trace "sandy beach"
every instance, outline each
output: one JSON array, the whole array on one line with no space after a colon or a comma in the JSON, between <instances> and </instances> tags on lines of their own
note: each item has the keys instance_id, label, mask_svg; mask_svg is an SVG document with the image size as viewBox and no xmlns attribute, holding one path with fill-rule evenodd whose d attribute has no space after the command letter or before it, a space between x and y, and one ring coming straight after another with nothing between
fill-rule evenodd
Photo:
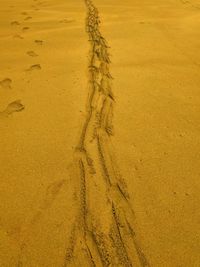
<instances>
[{"instance_id":1,"label":"sandy beach","mask_svg":"<svg viewBox=\"0 0 200 267\"><path fill-rule=\"evenodd\" d=\"M0 7L0 210L0 267L74 267L78 266L115 267L200 267L200 68L200 3L196 0L143 0L114 0L3 0Z\"/></svg>"}]
</instances>

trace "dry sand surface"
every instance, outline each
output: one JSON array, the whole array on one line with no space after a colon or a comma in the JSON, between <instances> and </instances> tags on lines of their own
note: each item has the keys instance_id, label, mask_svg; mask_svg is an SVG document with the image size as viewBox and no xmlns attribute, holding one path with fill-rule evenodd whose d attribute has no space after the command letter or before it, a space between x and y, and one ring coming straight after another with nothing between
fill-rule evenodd
<instances>
[{"instance_id":1,"label":"dry sand surface","mask_svg":"<svg viewBox=\"0 0 200 267\"><path fill-rule=\"evenodd\" d=\"M175 267L200 267L200 44L200 2L196 0L85 0L1 0L0 11L0 267L74 267L78 266Z\"/></svg>"}]
</instances>

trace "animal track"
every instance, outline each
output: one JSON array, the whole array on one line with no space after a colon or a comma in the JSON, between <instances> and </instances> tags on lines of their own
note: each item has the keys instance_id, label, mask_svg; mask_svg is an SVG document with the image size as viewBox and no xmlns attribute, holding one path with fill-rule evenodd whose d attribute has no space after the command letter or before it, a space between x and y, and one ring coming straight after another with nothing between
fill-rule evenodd
<instances>
[{"instance_id":1,"label":"animal track","mask_svg":"<svg viewBox=\"0 0 200 267\"><path fill-rule=\"evenodd\" d=\"M14 35L13 37L19 39L24 39L22 36L17 34L18 35Z\"/></svg>"},{"instance_id":2,"label":"animal track","mask_svg":"<svg viewBox=\"0 0 200 267\"><path fill-rule=\"evenodd\" d=\"M35 43L39 45L42 45L43 44L43 40L35 40Z\"/></svg>"},{"instance_id":3,"label":"animal track","mask_svg":"<svg viewBox=\"0 0 200 267\"><path fill-rule=\"evenodd\" d=\"M32 57L37 57L38 55L33 51L27 51L27 55L31 56Z\"/></svg>"},{"instance_id":4,"label":"animal track","mask_svg":"<svg viewBox=\"0 0 200 267\"><path fill-rule=\"evenodd\" d=\"M22 15L28 15L28 13L26 12L21 12Z\"/></svg>"},{"instance_id":5,"label":"animal track","mask_svg":"<svg viewBox=\"0 0 200 267\"><path fill-rule=\"evenodd\" d=\"M11 24L13 26L17 26L21 24L17 21L12 21Z\"/></svg>"},{"instance_id":6,"label":"animal track","mask_svg":"<svg viewBox=\"0 0 200 267\"><path fill-rule=\"evenodd\" d=\"M33 17L29 16L23 19L26 21L32 19L32 18Z\"/></svg>"},{"instance_id":7,"label":"animal track","mask_svg":"<svg viewBox=\"0 0 200 267\"><path fill-rule=\"evenodd\" d=\"M31 28L27 27L23 27L22 30L25 31L29 30Z\"/></svg>"},{"instance_id":8,"label":"animal track","mask_svg":"<svg viewBox=\"0 0 200 267\"><path fill-rule=\"evenodd\" d=\"M5 89L11 89L12 87L11 88L12 80L10 78L6 78L1 81L0 82L0 86L4 88Z\"/></svg>"},{"instance_id":9,"label":"animal track","mask_svg":"<svg viewBox=\"0 0 200 267\"><path fill-rule=\"evenodd\" d=\"M41 65L39 64L35 64L31 66L30 67L27 71L41 70Z\"/></svg>"},{"instance_id":10,"label":"animal track","mask_svg":"<svg viewBox=\"0 0 200 267\"><path fill-rule=\"evenodd\" d=\"M21 100L17 100L13 102L12 102L9 104L8 105L4 111L0 112L1 118L2 116L4 117L8 116L15 112L19 112L23 110L24 110L25 106L21 103Z\"/></svg>"}]
</instances>

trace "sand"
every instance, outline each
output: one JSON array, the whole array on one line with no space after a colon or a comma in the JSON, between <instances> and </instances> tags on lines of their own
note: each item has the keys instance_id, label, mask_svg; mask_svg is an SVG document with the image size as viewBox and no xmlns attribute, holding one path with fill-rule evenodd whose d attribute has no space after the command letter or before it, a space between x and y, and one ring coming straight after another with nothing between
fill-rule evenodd
<instances>
[{"instance_id":1,"label":"sand","mask_svg":"<svg viewBox=\"0 0 200 267\"><path fill-rule=\"evenodd\" d=\"M197 0L186 1L136 0L99 0L87 1L87 6L83 0L44 0L3 0L0 9L0 167L0 266L5 267L123 266L200 267L200 195L200 114L200 56L199 47L200 5ZM97 8L94 13L93 5Z\"/></svg>"}]
</instances>

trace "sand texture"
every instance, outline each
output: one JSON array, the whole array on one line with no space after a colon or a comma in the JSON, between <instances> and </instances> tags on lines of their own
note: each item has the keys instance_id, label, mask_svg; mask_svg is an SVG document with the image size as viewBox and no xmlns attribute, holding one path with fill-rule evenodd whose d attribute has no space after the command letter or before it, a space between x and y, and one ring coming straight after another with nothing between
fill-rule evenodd
<instances>
[{"instance_id":1,"label":"sand texture","mask_svg":"<svg viewBox=\"0 0 200 267\"><path fill-rule=\"evenodd\" d=\"M200 48L200 2L196 0L165 0L123 0L3 0L0 9L0 194L0 267L159 267L200 267Z\"/></svg>"}]
</instances>

